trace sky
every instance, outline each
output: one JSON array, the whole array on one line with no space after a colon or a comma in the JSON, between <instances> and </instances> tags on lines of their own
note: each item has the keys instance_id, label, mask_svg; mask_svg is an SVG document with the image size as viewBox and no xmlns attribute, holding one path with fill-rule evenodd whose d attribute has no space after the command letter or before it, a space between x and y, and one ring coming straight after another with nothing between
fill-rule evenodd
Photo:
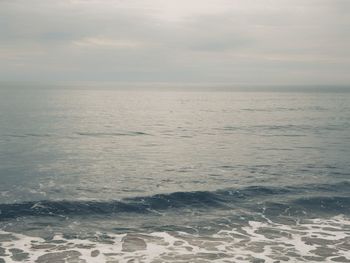
<instances>
[{"instance_id":1,"label":"sky","mask_svg":"<svg viewBox=\"0 0 350 263\"><path fill-rule=\"evenodd\" d=\"M0 81L109 81L139 83L168 82L173 83L201 83L315 85L323 84L332 85L350 85L350 0L59 0L0 0Z\"/></svg>"}]
</instances>

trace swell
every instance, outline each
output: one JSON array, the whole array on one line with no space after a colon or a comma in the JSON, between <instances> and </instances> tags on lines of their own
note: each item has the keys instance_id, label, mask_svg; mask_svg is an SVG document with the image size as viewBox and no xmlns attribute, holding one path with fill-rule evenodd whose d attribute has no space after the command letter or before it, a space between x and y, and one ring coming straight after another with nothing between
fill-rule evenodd
<instances>
[{"instance_id":1,"label":"swell","mask_svg":"<svg viewBox=\"0 0 350 263\"><path fill-rule=\"evenodd\" d=\"M142 214L166 211L176 209L197 209L205 211L212 208L219 209L229 209L242 208L257 212L263 212L269 214L304 214L307 212L327 212L350 213L350 182L343 182L336 184L317 184L295 187L273 187L253 186L237 189L226 189L214 191L176 192L168 194L157 194L152 196L128 198L120 200L106 201L69 201L65 200L57 201L46 200L15 203L0 204L0 220L31 216L56 216L93 215L100 215L126 213L135 213Z\"/></svg>"},{"instance_id":2,"label":"swell","mask_svg":"<svg viewBox=\"0 0 350 263\"><path fill-rule=\"evenodd\" d=\"M75 135L78 136L99 137L104 137L125 136L136 136L149 135L151 134L139 131L121 131L117 132L77 132L70 134L65 135L61 135L46 133L39 134L41 133L34 133L14 134L5 134L0 136L18 138L24 138L35 137L39 138L46 137L59 137L70 138Z\"/></svg>"},{"instance_id":3,"label":"swell","mask_svg":"<svg viewBox=\"0 0 350 263\"><path fill-rule=\"evenodd\" d=\"M134 136L145 135L149 135L148 133L137 131L126 131L122 132L77 132L76 134L80 136L100 137L104 137L119 136Z\"/></svg>"}]
</instances>

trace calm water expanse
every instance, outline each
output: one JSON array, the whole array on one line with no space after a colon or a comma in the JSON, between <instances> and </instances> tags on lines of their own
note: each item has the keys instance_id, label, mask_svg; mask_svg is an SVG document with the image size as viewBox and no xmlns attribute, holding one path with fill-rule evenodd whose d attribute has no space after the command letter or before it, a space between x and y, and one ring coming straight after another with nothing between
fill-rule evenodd
<instances>
[{"instance_id":1,"label":"calm water expanse","mask_svg":"<svg viewBox=\"0 0 350 263\"><path fill-rule=\"evenodd\" d=\"M97 89L0 89L0 262L245 262L350 262L350 92L258 92L121 90Z\"/></svg>"}]
</instances>

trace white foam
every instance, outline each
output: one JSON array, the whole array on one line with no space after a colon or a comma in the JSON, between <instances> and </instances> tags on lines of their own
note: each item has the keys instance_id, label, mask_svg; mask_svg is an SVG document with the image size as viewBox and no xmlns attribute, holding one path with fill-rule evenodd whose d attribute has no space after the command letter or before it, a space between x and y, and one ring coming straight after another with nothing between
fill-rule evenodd
<instances>
[{"instance_id":1,"label":"white foam","mask_svg":"<svg viewBox=\"0 0 350 263\"><path fill-rule=\"evenodd\" d=\"M198 259L204 262L249 262L255 258L271 262L282 260L287 260L291 262L317 262L316 259L325 262L333 262L331 258L342 257L350 259L350 219L343 216L339 216L328 219L314 219L292 225L287 225L271 222L265 222L249 221L247 225L240 228L235 228L231 230L222 230L213 235L192 234L181 232L156 232L152 233L114 234L108 235L113 242L107 243L77 239L66 239L58 233L52 240L63 243L53 243L40 238L0 231L0 235L8 234L12 235L11 240L2 241L0 246L6 250L5 262L12 263L16 262L11 257L12 253L8 249L15 248L20 249L29 254L26 262L35 262L40 256L50 253L75 250L80 253L79 259L83 262L97 263L115 260L126 262L131 259L135 259L135 262L171 262L177 260L190 261L194 259ZM331 251L326 255L320 254L320 249ZM94 257L90 253L96 249L100 253ZM52 247L39 247L34 245L52 245ZM101 237L102 233L96 233L96 237ZM129 250L125 245L128 241Z\"/></svg>"}]
</instances>

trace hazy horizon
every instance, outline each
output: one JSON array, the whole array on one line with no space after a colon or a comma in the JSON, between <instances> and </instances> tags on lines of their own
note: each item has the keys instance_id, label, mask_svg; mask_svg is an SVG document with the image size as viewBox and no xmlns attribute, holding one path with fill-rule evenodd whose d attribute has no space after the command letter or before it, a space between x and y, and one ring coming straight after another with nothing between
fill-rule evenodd
<instances>
[{"instance_id":1,"label":"hazy horizon","mask_svg":"<svg viewBox=\"0 0 350 263\"><path fill-rule=\"evenodd\" d=\"M36 81L0 81L0 90L28 90L26 91L35 90L99 90L132 91L185 91L212 92L216 91L221 92L307 92L323 92L350 93L350 85L299 85L267 84L256 85L252 84L241 84L219 83L187 83L165 82L125 82L79 81L70 82L50 81L44 82Z\"/></svg>"}]
</instances>

